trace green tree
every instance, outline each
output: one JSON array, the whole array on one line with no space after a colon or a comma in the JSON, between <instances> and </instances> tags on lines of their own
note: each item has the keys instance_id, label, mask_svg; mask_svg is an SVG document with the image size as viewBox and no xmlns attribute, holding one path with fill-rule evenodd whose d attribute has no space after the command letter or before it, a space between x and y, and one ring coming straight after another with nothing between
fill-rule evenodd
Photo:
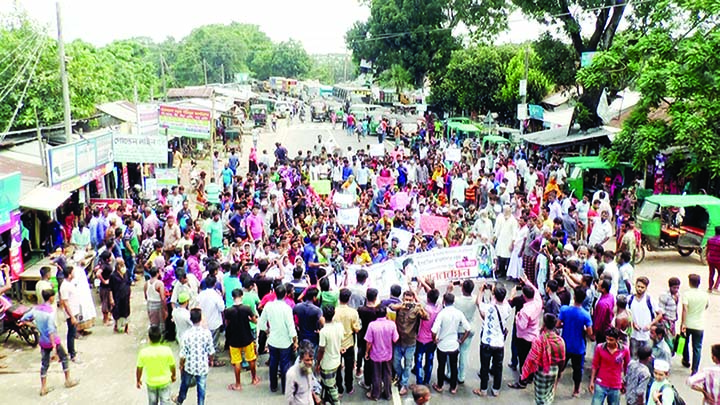
<instances>
[{"instance_id":1,"label":"green tree","mask_svg":"<svg viewBox=\"0 0 720 405\"><path fill-rule=\"evenodd\" d=\"M505 71L504 83L497 92L495 97L498 105L498 113L502 120L514 120L517 114L517 106L522 100L519 91L520 80L524 78L525 72L525 52L519 50L506 66ZM528 59L529 70L528 68L527 94L526 101L532 104L539 104L552 88L552 83L538 67L541 63L540 58L533 52L528 50L529 54Z\"/></svg>"},{"instance_id":2,"label":"green tree","mask_svg":"<svg viewBox=\"0 0 720 405\"><path fill-rule=\"evenodd\" d=\"M545 74L552 83L559 87L570 87L575 86L577 70L576 62L579 61L573 48L559 40L552 37L548 32L544 32L539 39L533 42L532 45L535 55L539 58L538 69Z\"/></svg>"},{"instance_id":3,"label":"green tree","mask_svg":"<svg viewBox=\"0 0 720 405\"><path fill-rule=\"evenodd\" d=\"M618 41L613 47L596 58L591 66L580 71L577 78L586 86L597 86L606 81L632 84L643 96L624 126L622 131L605 155L609 161L631 160L637 169L643 169L661 151L676 145L684 152L682 170L683 176L708 172L714 177L720 174L720 111L720 81L717 76L720 69L720 30L720 4L703 0L664 0L658 7L656 13L649 14L640 28L622 42ZM668 7L676 17L668 21L666 13Z\"/></svg>"},{"instance_id":4,"label":"green tree","mask_svg":"<svg viewBox=\"0 0 720 405\"><path fill-rule=\"evenodd\" d=\"M402 91L412 85L412 78L409 72L404 68L398 64L393 64L389 69L381 73L378 78L378 81L384 85L391 86L395 90L396 94L400 95Z\"/></svg>"},{"instance_id":5,"label":"green tree","mask_svg":"<svg viewBox=\"0 0 720 405\"><path fill-rule=\"evenodd\" d=\"M372 61L375 72L380 73L391 68L392 64L398 64L409 72L415 86L422 86L425 78L430 74L442 72L449 62L452 51L459 48L459 41L452 36L449 16L446 11L446 0L430 0L422 2L415 0L373 0L370 5L370 16L367 22L358 22L346 33L346 42L353 53L353 58L356 64L363 59Z\"/></svg>"}]
</instances>

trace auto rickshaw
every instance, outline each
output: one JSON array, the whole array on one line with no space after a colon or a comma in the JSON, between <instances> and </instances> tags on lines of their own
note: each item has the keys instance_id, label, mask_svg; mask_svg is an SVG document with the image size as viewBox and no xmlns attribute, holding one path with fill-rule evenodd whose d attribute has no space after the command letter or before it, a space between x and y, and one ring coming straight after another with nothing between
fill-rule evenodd
<instances>
[{"instance_id":1,"label":"auto rickshaw","mask_svg":"<svg viewBox=\"0 0 720 405\"><path fill-rule=\"evenodd\" d=\"M310 105L311 115L311 119L314 123L314 121L324 122L329 119L328 108L327 104L322 100L313 100Z\"/></svg>"},{"instance_id":2,"label":"auto rickshaw","mask_svg":"<svg viewBox=\"0 0 720 405\"><path fill-rule=\"evenodd\" d=\"M635 263L639 263L645 258L646 252L667 249L676 249L681 256L686 257L694 253L699 253L702 264L706 264L706 248L707 240L715 235L715 227L720 225L720 199L712 196L702 194L696 195L680 195L660 194L646 197L637 216L637 220L642 234L642 242Z\"/></svg>"},{"instance_id":3,"label":"auto rickshaw","mask_svg":"<svg viewBox=\"0 0 720 405\"><path fill-rule=\"evenodd\" d=\"M264 104L254 104L250 106L250 113L256 127L265 127L267 123L267 106Z\"/></svg>"},{"instance_id":4,"label":"auto rickshaw","mask_svg":"<svg viewBox=\"0 0 720 405\"><path fill-rule=\"evenodd\" d=\"M626 184L627 172L629 172L630 164L621 162L614 166L610 165L599 156L575 156L563 158L563 161L566 166L566 172L568 176L566 181L571 192L576 198L581 199L585 193L593 193L599 189L601 189L605 179L609 177L612 182L612 189L620 189Z\"/></svg>"}]
</instances>

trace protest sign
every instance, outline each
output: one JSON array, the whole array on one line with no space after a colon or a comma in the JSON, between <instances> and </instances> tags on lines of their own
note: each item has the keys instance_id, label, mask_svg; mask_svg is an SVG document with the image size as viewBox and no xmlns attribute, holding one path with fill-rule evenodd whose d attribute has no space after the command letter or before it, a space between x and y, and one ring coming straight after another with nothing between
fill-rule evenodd
<instances>
[{"instance_id":1,"label":"protest sign","mask_svg":"<svg viewBox=\"0 0 720 405\"><path fill-rule=\"evenodd\" d=\"M352 206L354 202L354 196L350 194L342 193L335 193L333 196L333 203L334 203L339 206Z\"/></svg>"},{"instance_id":2,"label":"protest sign","mask_svg":"<svg viewBox=\"0 0 720 405\"><path fill-rule=\"evenodd\" d=\"M409 196L407 192L397 192L390 198L390 204L393 211L398 209L405 210L410 201Z\"/></svg>"},{"instance_id":3,"label":"protest sign","mask_svg":"<svg viewBox=\"0 0 720 405\"><path fill-rule=\"evenodd\" d=\"M319 195L329 195L331 192L331 180L311 180L310 183L311 188Z\"/></svg>"},{"instance_id":4,"label":"protest sign","mask_svg":"<svg viewBox=\"0 0 720 405\"><path fill-rule=\"evenodd\" d=\"M338 209L337 214L337 220L338 224L342 225L346 225L357 226L359 220L360 210L358 206L353 208L344 208Z\"/></svg>"},{"instance_id":5,"label":"protest sign","mask_svg":"<svg viewBox=\"0 0 720 405\"><path fill-rule=\"evenodd\" d=\"M445 159L446 161L455 162L459 162L461 159L461 150L457 148L449 148L445 150Z\"/></svg>"},{"instance_id":6,"label":"protest sign","mask_svg":"<svg viewBox=\"0 0 720 405\"><path fill-rule=\"evenodd\" d=\"M389 237L392 242L393 237L398 239L398 246L403 250L407 250L410 242L413 236L411 232L398 228L392 228Z\"/></svg>"},{"instance_id":7,"label":"protest sign","mask_svg":"<svg viewBox=\"0 0 720 405\"><path fill-rule=\"evenodd\" d=\"M441 235L446 236L449 226L449 219L445 217L438 216L432 215L421 215L420 220L420 227L424 235L434 235L434 231L439 231Z\"/></svg>"},{"instance_id":8,"label":"protest sign","mask_svg":"<svg viewBox=\"0 0 720 405\"><path fill-rule=\"evenodd\" d=\"M379 144L374 144L370 145L369 155L373 157L380 157L385 155L385 149L384 144L378 143Z\"/></svg>"},{"instance_id":9,"label":"protest sign","mask_svg":"<svg viewBox=\"0 0 720 405\"><path fill-rule=\"evenodd\" d=\"M460 246L448 248L434 249L400 258L403 263L403 268L414 267L417 271L417 277L424 277L429 276L436 281L469 278L475 278L479 276L479 264L477 258L478 246L469 245L471 246Z\"/></svg>"}]
</instances>

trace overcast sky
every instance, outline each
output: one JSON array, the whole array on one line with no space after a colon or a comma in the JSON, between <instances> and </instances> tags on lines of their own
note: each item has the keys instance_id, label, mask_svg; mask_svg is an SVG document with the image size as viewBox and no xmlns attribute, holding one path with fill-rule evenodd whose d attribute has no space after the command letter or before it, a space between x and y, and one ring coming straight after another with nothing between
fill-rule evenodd
<instances>
[{"instance_id":1,"label":"overcast sky","mask_svg":"<svg viewBox=\"0 0 720 405\"><path fill-rule=\"evenodd\" d=\"M302 42L309 53L342 53L346 51L344 35L356 20L367 20L370 11L355 0L206 0L199 1L177 0L62 0L64 37L68 42L79 38L94 44L102 46L114 40L142 36L150 37L156 41L161 41L170 36L178 40L189 34L193 28L208 24L237 22L256 24L276 42L293 38ZM47 27L51 34L55 36L55 0L6 0L0 0L0 12L11 11L16 1L28 12L31 17ZM537 38L542 29L538 24L526 21L517 13L510 17L510 30L499 37L498 42L521 42Z\"/></svg>"}]
</instances>

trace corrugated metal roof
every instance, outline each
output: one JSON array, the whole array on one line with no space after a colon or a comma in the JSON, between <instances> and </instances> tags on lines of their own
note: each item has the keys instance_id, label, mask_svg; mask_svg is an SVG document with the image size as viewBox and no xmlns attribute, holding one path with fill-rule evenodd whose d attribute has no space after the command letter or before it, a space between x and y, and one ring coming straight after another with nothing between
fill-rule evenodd
<instances>
[{"instance_id":1,"label":"corrugated metal roof","mask_svg":"<svg viewBox=\"0 0 720 405\"><path fill-rule=\"evenodd\" d=\"M115 102L106 103L95 106L97 109L113 117L125 122L129 122L136 123L136 108L135 104L128 101L117 101Z\"/></svg>"},{"instance_id":2,"label":"corrugated metal roof","mask_svg":"<svg viewBox=\"0 0 720 405\"><path fill-rule=\"evenodd\" d=\"M168 98L210 98L213 94L214 91L213 88L204 86L190 86L192 87L176 88L172 88L168 90L167 95Z\"/></svg>"},{"instance_id":3,"label":"corrugated metal roof","mask_svg":"<svg viewBox=\"0 0 720 405\"><path fill-rule=\"evenodd\" d=\"M551 146L571 143L603 137L608 137L611 141L614 139L615 133L607 128L602 127L579 133L569 134L569 126L550 129L529 134L523 136L522 139L530 143L531 143L543 146Z\"/></svg>"}]
</instances>

